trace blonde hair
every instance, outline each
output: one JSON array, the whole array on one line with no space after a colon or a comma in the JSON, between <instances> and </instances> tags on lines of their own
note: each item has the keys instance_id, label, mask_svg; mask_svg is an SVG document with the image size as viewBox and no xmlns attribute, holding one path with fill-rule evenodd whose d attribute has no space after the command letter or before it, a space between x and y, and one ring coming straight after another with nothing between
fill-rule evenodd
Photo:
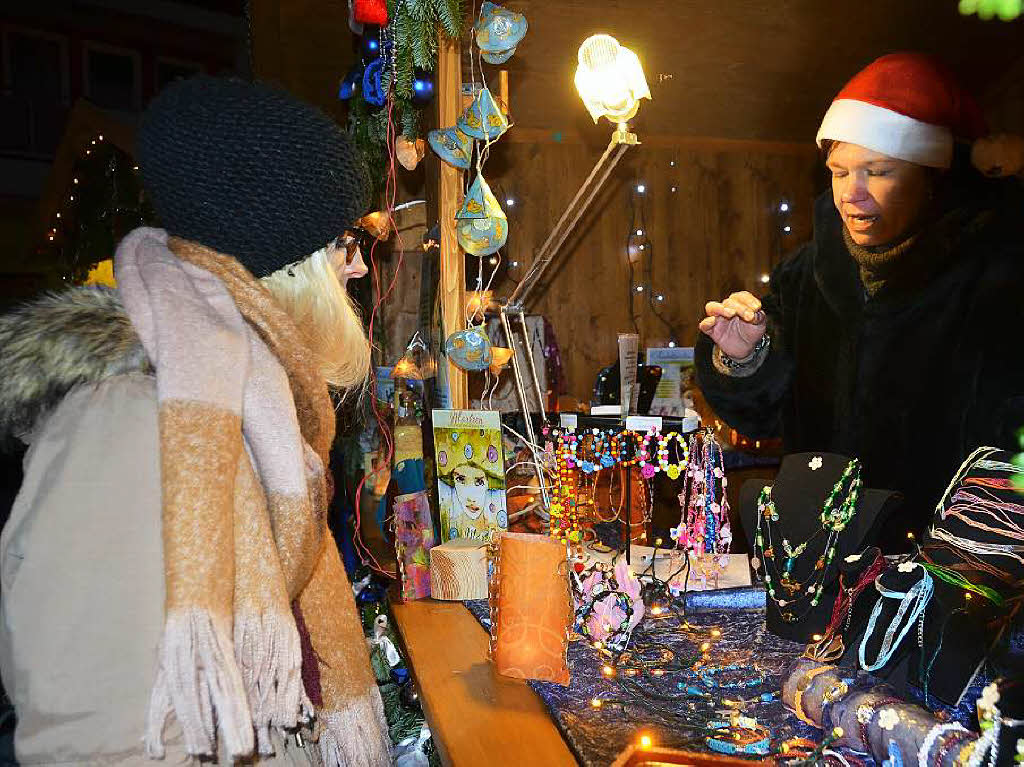
<instances>
[{"instance_id":1,"label":"blonde hair","mask_svg":"<svg viewBox=\"0 0 1024 767\"><path fill-rule=\"evenodd\" d=\"M287 266L260 280L298 326L315 358L319 369L329 385L345 392L360 391L365 387L371 368L371 346L356 306L340 281L332 261L332 253L325 247L300 262Z\"/></svg>"}]
</instances>

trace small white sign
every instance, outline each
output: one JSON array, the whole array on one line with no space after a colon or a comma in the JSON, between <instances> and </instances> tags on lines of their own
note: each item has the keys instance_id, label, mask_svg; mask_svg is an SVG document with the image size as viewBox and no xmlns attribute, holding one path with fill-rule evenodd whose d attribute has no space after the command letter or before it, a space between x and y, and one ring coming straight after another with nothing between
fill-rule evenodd
<instances>
[{"instance_id":1,"label":"small white sign","mask_svg":"<svg viewBox=\"0 0 1024 767\"><path fill-rule=\"evenodd\" d=\"M578 427L578 416L575 414L560 414L560 424L562 428L574 430Z\"/></svg>"},{"instance_id":2,"label":"small white sign","mask_svg":"<svg viewBox=\"0 0 1024 767\"><path fill-rule=\"evenodd\" d=\"M626 420L626 429L630 431L641 432L646 432L653 428L659 431L662 429L663 421L661 417L647 416L628 416Z\"/></svg>"}]
</instances>

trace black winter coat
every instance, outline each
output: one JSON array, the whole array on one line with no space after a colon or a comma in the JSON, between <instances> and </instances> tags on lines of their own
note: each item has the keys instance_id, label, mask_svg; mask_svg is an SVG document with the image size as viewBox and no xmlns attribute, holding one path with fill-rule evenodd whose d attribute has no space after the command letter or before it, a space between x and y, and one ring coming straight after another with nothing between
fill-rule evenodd
<instances>
[{"instance_id":1,"label":"black winter coat","mask_svg":"<svg viewBox=\"0 0 1024 767\"><path fill-rule=\"evenodd\" d=\"M904 508L886 529L882 548L902 548L908 528L918 534L928 525L934 508L959 464L976 447L987 444L1016 450L1016 433L1024 424L1024 196L1017 181L979 180L944 193L944 213L919 239L913 262L922 264L901 284L897 279L869 297L843 239L841 221L828 191L814 202L814 238L774 269L763 303L771 336L770 352L756 373L746 379L721 375L712 364L713 342L699 332L696 360L699 385L719 417L749 437L782 436L786 452L827 451L861 458L865 486L901 491L905 496Z\"/></svg>"}]
</instances>

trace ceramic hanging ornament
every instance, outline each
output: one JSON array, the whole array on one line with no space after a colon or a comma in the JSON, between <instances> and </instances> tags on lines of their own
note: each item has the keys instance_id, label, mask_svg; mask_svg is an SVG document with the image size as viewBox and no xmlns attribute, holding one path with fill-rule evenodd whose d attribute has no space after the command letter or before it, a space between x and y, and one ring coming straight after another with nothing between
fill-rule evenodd
<instances>
[{"instance_id":1,"label":"ceramic hanging ornament","mask_svg":"<svg viewBox=\"0 0 1024 767\"><path fill-rule=\"evenodd\" d=\"M417 139L414 141L404 136L399 136L395 143L396 156L399 162L405 169L410 171L414 170L425 155L425 144L423 139Z\"/></svg>"},{"instance_id":2,"label":"ceramic hanging ornament","mask_svg":"<svg viewBox=\"0 0 1024 767\"><path fill-rule=\"evenodd\" d=\"M478 175L467 194L462 207L456 216L457 222L457 240L464 251L476 256L486 256L497 252L506 243L508 232L508 222L505 214L482 175Z\"/></svg>"},{"instance_id":3,"label":"ceramic hanging ornament","mask_svg":"<svg viewBox=\"0 0 1024 767\"><path fill-rule=\"evenodd\" d=\"M489 368L491 374L495 376L499 376L512 357L512 350L508 348L492 346L492 359Z\"/></svg>"},{"instance_id":4,"label":"ceramic hanging ornament","mask_svg":"<svg viewBox=\"0 0 1024 767\"><path fill-rule=\"evenodd\" d=\"M509 125L506 115L501 110L488 88L482 88L457 121L457 127L464 133L474 138L484 140L496 140L508 129Z\"/></svg>"},{"instance_id":5,"label":"ceramic hanging ornament","mask_svg":"<svg viewBox=\"0 0 1024 767\"><path fill-rule=\"evenodd\" d=\"M475 38L484 60L492 64L500 64L509 60L515 52L518 45L526 34L528 26L525 16L492 3L486 1L482 4L480 15L474 27Z\"/></svg>"},{"instance_id":6,"label":"ceramic hanging ornament","mask_svg":"<svg viewBox=\"0 0 1024 767\"><path fill-rule=\"evenodd\" d=\"M452 166L461 170L466 170L470 168L474 144L473 139L462 131L456 125L452 127L430 131L428 135L428 141L431 147L441 160Z\"/></svg>"},{"instance_id":7,"label":"ceramic hanging ornament","mask_svg":"<svg viewBox=\"0 0 1024 767\"><path fill-rule=\"evenodd\" d=\"M450 361L461 369L469 371L479 371L487 369L490 365L492 358L492 348L488 337L480 327L472 327L466 330L456 332L449 336L445 344L446 353Z\"/></svg>"},{"instance_id":8,"label":"ceramic hanging ornament","mask_svg":"<svg viewBox=\"0 0 1024 767\"><path fill-rule=\"evenodd\" d=\"M387 6L385 0L354 0L353 13L355 20L360 23L385 26L388 22Z\"/></svg>"}]
</instances>

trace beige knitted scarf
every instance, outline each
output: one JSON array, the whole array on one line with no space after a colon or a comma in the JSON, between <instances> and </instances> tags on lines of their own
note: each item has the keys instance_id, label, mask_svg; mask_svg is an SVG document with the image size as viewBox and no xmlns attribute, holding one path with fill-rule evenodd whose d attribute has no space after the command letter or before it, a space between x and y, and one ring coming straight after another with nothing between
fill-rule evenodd
<instances>
[{"instance_id":1,"label":"beige knitted scarf","mask_svg":"<svg viewBox=\"0 0 1024 767\"><path fill-rule=\"evenodd\" d=\"M162 730L171 714L180 722L189 755L217 755L219 746L231 759L272 752L271 729L296 727L315 712L319 750L326 765L390 765L387 729L353 594L326 523L325 467L334 433L334 413L325 384L313 365L296 326L263 287L235 259L148 227L130 232L118 248L114 268L123 303L156 371L159 418L165 582L165 623L144 737L150 756L163 756ZM313 650L315 689L304 689L300 633L294 615L300 615Z\"/></svg>"}]
</instances>

